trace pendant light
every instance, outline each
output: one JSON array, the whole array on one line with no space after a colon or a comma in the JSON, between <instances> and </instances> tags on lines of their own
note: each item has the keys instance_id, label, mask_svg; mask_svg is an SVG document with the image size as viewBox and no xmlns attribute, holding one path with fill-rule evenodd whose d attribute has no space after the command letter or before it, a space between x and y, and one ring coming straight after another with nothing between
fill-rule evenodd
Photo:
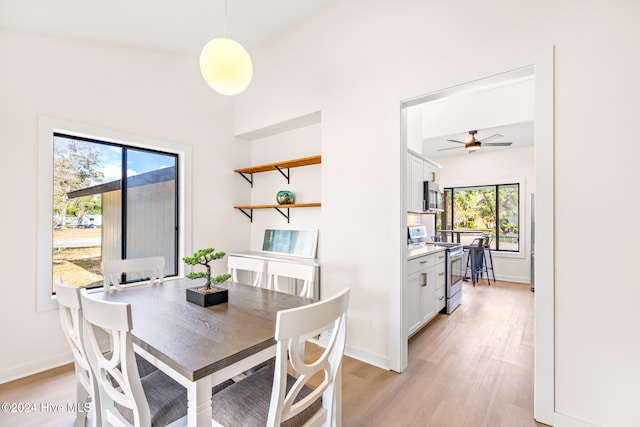
<instances>
[{"instance_id":1,"label":"pendant light","mask_svg":"<svg viewBox=\"0 0 640 427\"><path fill-rule=\"evenodd\" d=\"M227 0L225 0L225 24L224 37L214 39L209 41L203 48L200 55L200 67L201 73L204 79L211 88L217 92L224 95L235 95L241 93L247 88L251 81L253 73L253 68L250 56L244 47L238 42L227 37Z\"/></svg>"}]
</instances>

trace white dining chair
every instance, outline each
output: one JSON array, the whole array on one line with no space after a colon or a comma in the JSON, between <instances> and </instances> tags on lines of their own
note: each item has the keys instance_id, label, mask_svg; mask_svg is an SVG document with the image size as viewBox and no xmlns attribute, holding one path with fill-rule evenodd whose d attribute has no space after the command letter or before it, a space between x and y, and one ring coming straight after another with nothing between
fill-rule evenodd
<instances>
[{"instance_id":1,"label":"white dining chair","mask_svg":"<svg viewBox=\"0 0 640 427\"><path fill-rule=\"evenodd\" d=\"M77 394L79 407L91 400L95 420L92 425L101 426L98 393L98 386L88 361L84 338L83 315L80 294L82 288L65 285L60 276L54 279L56 295L59 307L59 314L63 331L71 348L75 367ZM135 358L139 374L143 377L159 369L136 353ZM86 411L78 411L76 415L76 423L78 427L86 425Z\"/></svg>"},{"instance_id":2,"label":"white dining chair","mask_svg":"<svg viewBox=\"0 0 640 427\"><path fill-rule=\"evenodd\" d=\"M118 290L128 286L136 286L131 284L125 285L121 283L121 276L126 273L128 282L139 280L149 280L149 283L162 283L164 279L165 258L162 255L157 257L135 258L120 260L102 261L102 272L104 279L104 285L105 289L111 286Z\"/></svg>"},{"instance_id":3,"label":"white dining chair","mask_svg":"<svg viewBox=\"0 0 640 427\"><path fill-rule=\"evenodd\" d=\"M98 386L91 370L84 346L82 325L83 319L79 292L79 288L64 285L60 277L55 277L54 282L56 295L59 306L59 315L63 332L71 349L74 363L76 382L76 389L77 401L79 408L84 408L85 404L92 402L93 418L92 426L101 426L98 392ZM87 419L87 412L79 409L76 413L76 427L85 427Z\"/></svg>"},{"instance_id":4,"label":"white dining chair","mask_svg":"<svg viewBox=\"0 0 640 427\"><path fill-rule=\"evenodd\" d=\"M213 396L212 405L214 425L225 426L263 426L273 427L282 425L311 426L341 426L341 368L346 339L346 313L348 306L350 289L345 288L334 297L311 304L278 312L275 331L276 347L276 357L275 364L267 366ZM326 348L317 359L306 363L298 350L298 344L321 333L329 334ZM317 374L322 378L322 382L314 389L306 383ZM288 374L289 367L294 375Z\"/></svg>"},{"instance_id":5,"label":"white dining chair","mask_svg":"<svg viewBox=\"0 0 640 427\"><path fill-rule=\"evenodd\" d=\"M84 289L81 293L81 303L84 314L85 336L87 357L98 384L102 425L125 426L165 426L183 418L186 425L187 405L187 392L185 388L159 370L141 378L135 361L131 331L133 327L130 304L93 300ZM110 336L110 352L107 356L101 352L97 337L101 330Z\"/></svg>"},{"instance_id":6,"label":"white dining chair","mask_svg":"<svg viewBox=\"0 0 640 427\"><path fill-rule=\"evenodd\" d=\"M273 261L269 261L267 270L268 272L268 288L280 292L285 292L308 298L314 298L315 295L314 288L315 273L316 267L312 265L287 262ZM295 289L297 285L294 281L293 284L291 280L301 280L302 284L297 292ZM288 278L287 285L281 282L281 278Z\"/></svg>"},{"instance_id":7,"label":"white dining chair","mask_svg":"<svg viewBox=\"0 0 640 427\"><path fill-rule=\"evenodd\" d=\"M253 280L250 284L255 287L261 287L263 277L265 270L265 261L260 259L235 256L228 256L227 262L228 272L232 275L232 279L234 282L238 282L238 271L246 271L253 274Z\"/></svg>"}]
</instances>

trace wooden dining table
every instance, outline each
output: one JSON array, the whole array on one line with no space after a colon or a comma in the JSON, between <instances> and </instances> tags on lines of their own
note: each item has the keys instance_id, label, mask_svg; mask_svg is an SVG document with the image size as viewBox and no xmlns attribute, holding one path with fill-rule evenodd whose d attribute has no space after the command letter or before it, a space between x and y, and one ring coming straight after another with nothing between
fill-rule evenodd
<instances>
[{"instance_id":1,"label":"wooden dining table","mask_svg":"<svg viewBox=\"0 0 640 427\"><path fill-rule=\"evenodd\" d=\"M224 285L229 291L228 302L205 308L186 301L186 288L199 286L202 282L185 279L168 280L163 283L133 287L126 289L92 293L91 297L96 299L131 304L133 329L132 337L136 351L187 389L188 409L188 426L212 426L211 387L237 375L275 355L275 334L276 314L280 310L302 306L314 302L310 299L227 281Z\"/></svg>"}]
</instances>

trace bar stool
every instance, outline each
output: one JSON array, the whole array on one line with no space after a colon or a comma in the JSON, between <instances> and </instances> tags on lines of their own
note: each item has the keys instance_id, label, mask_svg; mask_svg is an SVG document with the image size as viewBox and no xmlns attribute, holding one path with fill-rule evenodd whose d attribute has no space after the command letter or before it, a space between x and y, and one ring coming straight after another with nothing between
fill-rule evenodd
<instances>
[{"instance_id":1,"label":"bar stool","mask_svg":"<svg viewBox=\"0 0 640 427\"><path fill-rule=\"evenodd\" d=\"M468 250L469 252L465 269L464 277L467 277L467 272L470 272L472 281L474 287L480 276L480 279L485 272L490 286L489 274L486 266L484 238L475 238L469 246Z\"/></svg>"},{"instance_id":2,"label":"bar stool","mask_svg":"<svg viewBox=\"0 0 640 427\"><path fill-rule=\"evenodd\" d=\"M488 271L490 270L493 277L494 284L496 281L495 274L493 264L491 249L491 244L490 244L492 237L490 234L484 234L484 254L483 254L485 265L487 270L487 277L489 281L489 275Z\"/></svg>"}]
</instances>

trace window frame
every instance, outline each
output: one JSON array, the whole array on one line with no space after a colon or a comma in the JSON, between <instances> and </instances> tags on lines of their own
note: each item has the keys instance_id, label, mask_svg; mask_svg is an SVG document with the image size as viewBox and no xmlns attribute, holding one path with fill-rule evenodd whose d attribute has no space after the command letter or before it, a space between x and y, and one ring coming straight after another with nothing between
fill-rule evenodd
<instances>
[{"instance_id":1,"label":"window frame","mask_svg":"<svg viewBox=\"0 0 640 427\"><path fill-rule=\"evenodd\" d=\"M129 208L128 200L129 194L129 181L132 177L128 176L126 167L128 156L130 151L137 151L149 154L161 155L172 158L175 163L176 177L174 186L176 195L175 212L175 217L176 221L174 229L174 233L176 233L175 245L172 252L176 274L165 275L165 278L177 276L179 264L178 251L178 244L180 237L179 225L180 213L178 207L180 194L179 189L180 174L179 165L179 155L168 151L160 150L156 146L153 150L127 144L116 143L112 141L97 140L93 138L80 137L66 133L54 132L54 150L55 150L55 137L97 145L116 147L121 150L121 172L120 176L121 190L120 195L121 225L120 234L121 238L119 255L121 259L127 259L128 240L127 233L127 229L129 225L127 212ZM94 285L89 288L101 288L103 285ZM105 255L101 251L101 256ZM123 284L130 283L125 281Z\"/></svg>"},{"instance_id":2,"label":"window frame","mask_svg":"<svg viewBox=\"0 0 640 427\"><path fill-rule=\"evenodd\" d=\"M191 250L191 221L185 220L191 217L192 195L191 174L186 172L191 170L192 156L191 146L171 141L92 126L45 116L39 116L38 139L37 246L36 312L58 309L57 298L51 292L53 276L52 255L53 239L51 229L51 217L53 198L53 141L54 133L60 133L76 137L124 145L129 147L150 150L157 150L177 155L178 199L178 225L179 229L177 246L179 260ZM178 274L176 278L184 277L185 267L183 263L178 263Z\"/></svg>"},{"instance_id":3,"label":"window frame","mask_svg":"<svg viewBox=\"0 0 640 427\"><path fill-rule=\"evenodd\" d=\"M525 197L525 181L524 177L513 177L515 178L493 179L488 179L479 181L450 184L443 186L446 189L484 187L495 187L503 185L518 185L518 204L519 226L519 246L518 251L492 250L493 256L508 258L520 258L524 260L529 233L529 224L525 215L525 204L527 203ZM487 184L488 181L492 183Z\"/></svg>"}]
</instances>

